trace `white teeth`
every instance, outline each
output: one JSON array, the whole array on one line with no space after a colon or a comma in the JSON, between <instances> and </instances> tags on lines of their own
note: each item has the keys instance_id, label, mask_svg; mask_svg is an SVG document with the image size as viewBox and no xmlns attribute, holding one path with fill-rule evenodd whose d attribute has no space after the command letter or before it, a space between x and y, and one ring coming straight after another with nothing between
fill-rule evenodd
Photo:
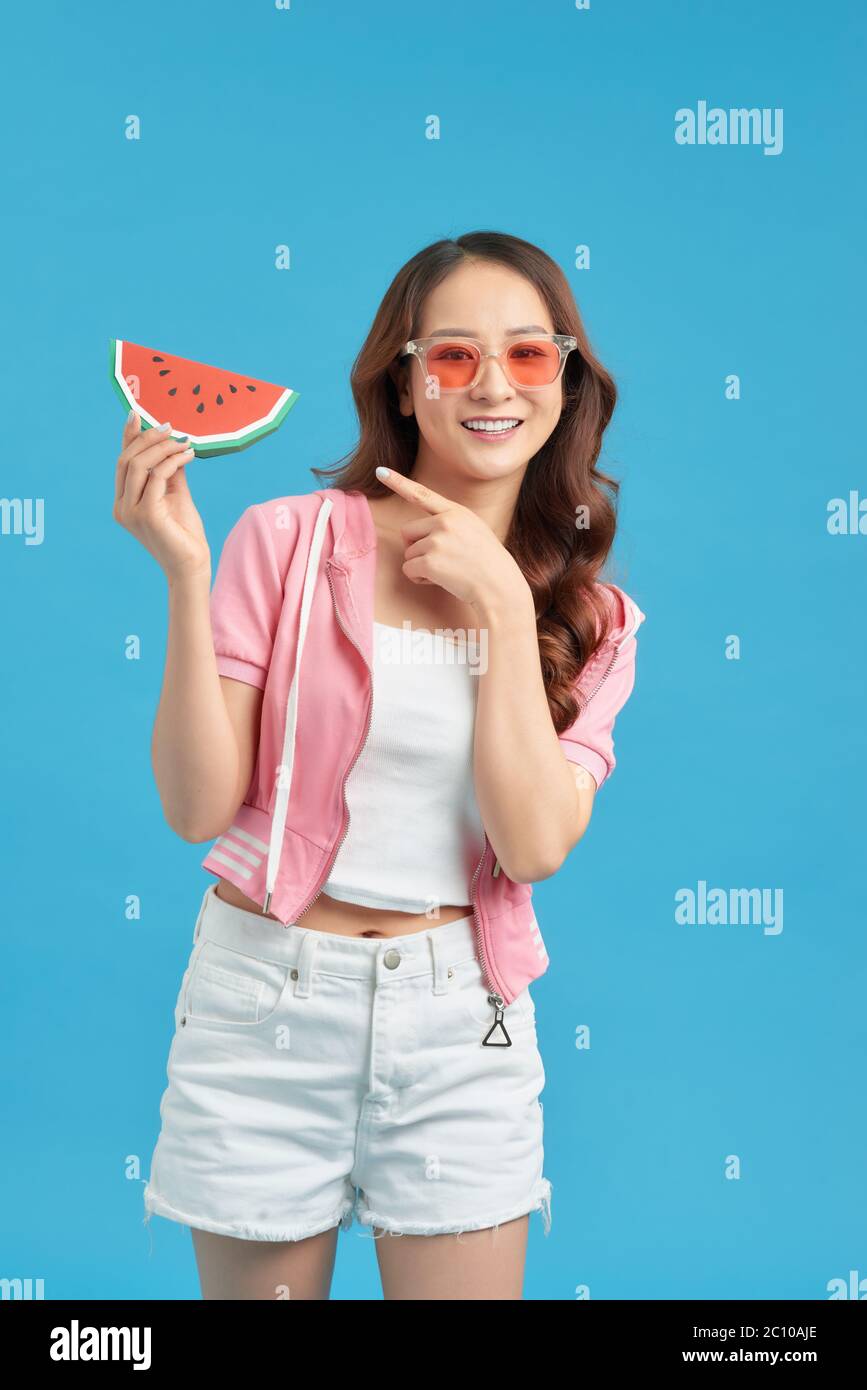
<instances>
[{"instance_id":1,"label":"white teeth","mask_svg":"<svg viewBox=\"0 0 867 1390\"><path fill-rule=\"evenodd\" d=\"M476 421L462 422L464 427L471 430L491 432L501 432L515 427L521 423L517 418L511 420L489 421Z\"/></svg>"}]
</instances>

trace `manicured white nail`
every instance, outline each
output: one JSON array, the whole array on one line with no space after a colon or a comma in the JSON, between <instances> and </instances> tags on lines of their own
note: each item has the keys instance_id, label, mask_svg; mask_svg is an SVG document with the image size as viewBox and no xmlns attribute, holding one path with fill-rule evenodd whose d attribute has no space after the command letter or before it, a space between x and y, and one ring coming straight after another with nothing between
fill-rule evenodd
<instances>
[{"instance_id":1,"label":"manicured white nail","mask_svg":"<svg viewBox=\"0 0 867 1390\"><path fill-rule=\"evenodd\" d=\"M132 423L136 415L136 411L134 407L129 410L127 423Z\"/></svg>"},{"instance_id":2,"label":"manicured white nail","mask_svg":"<svg viewBox=\"0 0 867 1390\"><path fill-rule=\"evenodd\" d=\"M390 469L384 466L378 466L375 471L376 475L379 479L386 479L390 474Z\"/></svg>"},{"instance_id":3,"label":"manicured white nail","mask_svg":"<svg viewBox=\"0 0 867 1390\"><path fill-rule=\"evenodd\" d=\"M167 432L171 430L171 426L170 422L166 422L158 427L161 432Z\"/></svg>"}]
</instances>

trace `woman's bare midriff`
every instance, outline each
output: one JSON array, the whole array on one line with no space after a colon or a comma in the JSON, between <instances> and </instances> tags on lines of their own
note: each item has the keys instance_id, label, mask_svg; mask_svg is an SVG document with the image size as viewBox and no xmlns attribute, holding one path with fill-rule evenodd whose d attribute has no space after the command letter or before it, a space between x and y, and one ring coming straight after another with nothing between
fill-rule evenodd
<instances>
[{"instance_id":1,"label":"woman's bare midriff","mask_svg":"<svg viewBox=\"0 0 867 1390\"><path fill-rule=\"evenodd\" d=\"M472 905L439 907L438 917L432 918L425 915L370 908L337 900L321 892L318 897L300 919L300 925L309 929L347 936L390 937L418 932L472 915ZM219 878L215 891L222 900L248 911L261 915L261 906L247 896L227 879ZM266 917L278 923L279 918L268 912Z\"/></svg>"}]
</instances>

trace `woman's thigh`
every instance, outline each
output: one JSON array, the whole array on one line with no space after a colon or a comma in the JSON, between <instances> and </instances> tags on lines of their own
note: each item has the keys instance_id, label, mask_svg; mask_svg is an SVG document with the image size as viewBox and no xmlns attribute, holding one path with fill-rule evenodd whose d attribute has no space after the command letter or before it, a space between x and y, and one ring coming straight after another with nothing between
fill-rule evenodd
<instances>
[{"instance_id":1,"label":"woman's thigh","mask_svg":"<svg viewBox=\"0 0 867 1390\"><path fill-rule=\"evenodd\" d=\"M394 1236L374 1228L384 1299L391 1300L522 1300L529 1214L496 1227L455 1234Z\"/></svg>"},{"instance_id":2,"label":"woman's thigh","mask_svg":"<svg viewBox=\"0 0 867 1390\"><path fill-rule=\"evenodd\" d=\"M316 1235L296 1241L260 1241L241 1239L191 1228L203 1300L328 1300L334 1267L339 1227L335 1227Z\"/></svg>"}]
</instances>

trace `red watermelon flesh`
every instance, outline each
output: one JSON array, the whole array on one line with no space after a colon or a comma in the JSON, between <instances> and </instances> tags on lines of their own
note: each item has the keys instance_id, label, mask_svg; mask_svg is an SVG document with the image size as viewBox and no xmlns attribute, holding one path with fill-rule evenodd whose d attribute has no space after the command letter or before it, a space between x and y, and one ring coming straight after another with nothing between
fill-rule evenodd
<instances>
[{"instance_id":1,"label":"red watermelon flesh","mask_svg":"<svg viewBox=\"0 0 867 1390\"><path fill-rule=\"evenodd\" d=\"M297 399L298 391L124 340L111 339L110 372L113 385L127 409L134 408L140 414L143 428L152 428L171 421L171 436L188 435L197 456L213 456L241 450L277 429Z\"/></svg>"}]
</instances>

